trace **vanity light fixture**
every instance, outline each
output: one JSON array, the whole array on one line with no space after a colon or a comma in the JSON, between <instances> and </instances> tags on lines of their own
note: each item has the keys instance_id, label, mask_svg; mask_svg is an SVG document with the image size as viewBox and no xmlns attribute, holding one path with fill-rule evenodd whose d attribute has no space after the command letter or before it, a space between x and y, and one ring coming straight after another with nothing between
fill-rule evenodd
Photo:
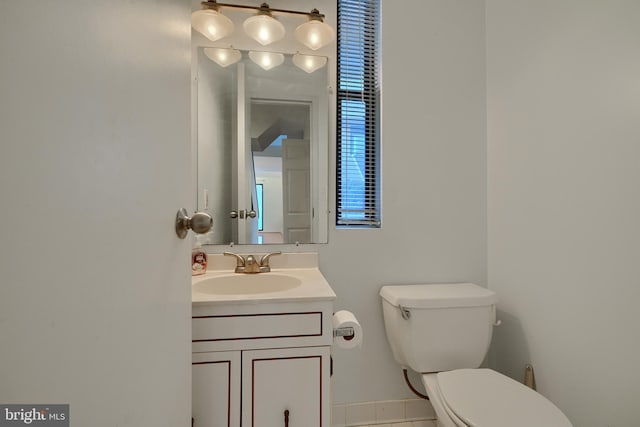
<instances>
[{"instance_id":1,"label":"vanity light fixture","mask_svg":"<svg viewBox=\"0 0 640 427\"><path fill-rule=\"evenodd\" d=\"M233 64L237 62L242 58L242 54L239 50L231 48L215 48L212 47L208 48L204 48L204 54L210 59L215 62L222 67L226 67Z\"/></svg>"},{"instance_id":2,"label":"vanity light fixture","mask_svg":"<svg viewBox=\"0 0 640 427\"><path fill-rule=\"evenodd\" d=\"M280 65L284 62L284 55L281 53L270 52L254 51L250 51L248 55L251 60L262 68L267 71Z\"/></svg>"},{"instance_id":3,"label":"vanity light fixture","mask_svg":"<svg viewBox=\"0 0 640 427\"><path fill-rule=\"evenodd\" d=\"M227 36L232 33L235 27L232 20L220 13L219 8L214 2L202 2L203 9L193 12L191 16L192 23L192 27L210 40L215 41Z\"/></svg>"},{"instance_id":4,"label":"vanity light fixture","mask_svg":"<svg viewBox=\"0 0 640 427\"><path fill-rule=\"evenodd\" d=\"M219 3L215 0L201 2L203 9L192 14L192 27L213 41L217 40L229 35L234 30L233 22L219 11L223 8L254 10L257 14L246 19L243 24L246 34L264 46L282 39L285 35L285 27L272 15L279 14L299 15L305 17L309 21L300 25L295 29L294 34L297 40L312 50L316 50L329 44L335 39L335 31L330 25L324 22L324 15L314 8L311 12L304 12L271 8L267 3L263 3L259 6L254 6Z\"/></svg>"},{"instance_id":5,"label":"vanity light fixture","mask_svg":"<svg viewBox=\"0 0 640 427\"><path fill-rule=\"evenodd\" d=\"M285 34L285 29L282 23L273 17L268 5L267 3L262 3L258 12L256 15L246 19L243 24L246 34L264 46L268 45L283 38Z\"/></svg>"},{"instance_id":6,"label":"vanity light fixture","mask_svg":"<svg viewBox=\"0 0 640 427\"><path fill-rule=\"evenodd\" d=\"M309 21L298 26L294 33L296 38L303 44L313 50L316 50L332 42L335 38L335 32L332 27L324 22L323 17L319 12L318 9L313 9L309 14Z\"/></svg>"},{"instance_id":7,"label":"vanity light fixture","mask_svg":"<svg viewBox=\"0 0 640 427\"><path fill-rule=\"evenodd\" d=\"M307 55L297 53L292 57L292 61L297 67L310 74L319 69L325 66L327 62L327 58L323 56Z\"/></svg>"}]
</instances>

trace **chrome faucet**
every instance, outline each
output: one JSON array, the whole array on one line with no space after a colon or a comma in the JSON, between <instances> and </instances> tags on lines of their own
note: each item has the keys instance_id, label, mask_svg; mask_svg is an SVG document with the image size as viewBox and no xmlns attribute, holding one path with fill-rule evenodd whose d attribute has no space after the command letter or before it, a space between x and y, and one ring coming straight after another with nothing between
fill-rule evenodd
<instances>
[{"instance_id":1,"label":"chrome faucet","mask_svg":"<svg viewBox=\"0 0 640 427\"><path fill-rule=\"evenodd\" d=\"M253 255L249 255L245 257L244 273L250 273L248 274L259 273L260 271L260 265L257 261Z\"/></svg>"},{"instance_id":2,"label":"chrome faucet","mask_svg":"<svg viewBox=\"0 0 640 427\"><path fill-rule=\"evenodd\" d=\"M282 254L278 251L266 254L258 262L254 255L248 255L244 257L235 253L227 252L222 253L226 256L231 256L235 257L237 261L235 271L237 273L254 274L259 273L270 272L271 270L269 263L270 256Z\"/></svg>"}]
</instances>

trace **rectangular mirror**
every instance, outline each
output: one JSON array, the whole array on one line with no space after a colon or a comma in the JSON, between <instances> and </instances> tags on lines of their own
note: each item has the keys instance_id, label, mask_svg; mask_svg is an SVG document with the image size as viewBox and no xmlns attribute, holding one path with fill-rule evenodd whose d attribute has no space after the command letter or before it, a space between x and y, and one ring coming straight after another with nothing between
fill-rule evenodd
<instances>
[{"instance_id":1,"label":"rectangular mirror","mask_svg":"<svg viewBox=\"0 0 640 427\"><path fill-rule=\"evenodd\" d=\"M240 61L227 66L218 65L211 48L199 47L197 51L197 176L198 209L214 216L214 228L201 239L204 244L268 244L323 243L327 242L328 212L327 192L328 180L329 102L329 68L327 57L313 57L326 65L310 73L304 70L299 56L293 61L295 55L276 53L275 61L283 60L279 66L269 69L254 52L240 51Z\"/></svg>"}]
</instances>

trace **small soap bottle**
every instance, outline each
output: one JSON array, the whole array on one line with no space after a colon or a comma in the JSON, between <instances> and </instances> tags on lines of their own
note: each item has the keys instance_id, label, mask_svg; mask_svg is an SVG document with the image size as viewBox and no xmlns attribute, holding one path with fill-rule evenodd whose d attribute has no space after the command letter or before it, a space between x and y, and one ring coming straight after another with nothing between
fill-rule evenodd
<instances>
[{"instance_id":1,"label":"small soap bottle","mask_svg":"<svg viewBox=\"0 0 640 427\"><path fill-rule=\"evenodd\" d=\"M196 241L192 253L192 276L200 275L206 273L207 265L207 254L202 248L200 241L196 237Z\"/></svg>"}]
</instances>

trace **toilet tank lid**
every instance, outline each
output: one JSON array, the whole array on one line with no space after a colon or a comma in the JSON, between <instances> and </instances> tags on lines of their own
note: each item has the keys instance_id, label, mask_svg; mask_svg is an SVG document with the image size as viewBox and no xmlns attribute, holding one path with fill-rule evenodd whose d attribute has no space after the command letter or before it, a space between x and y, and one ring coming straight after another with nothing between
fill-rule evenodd
<instances>
[{"instance_id":1,"label":"toilet tank lid","mask_svg":"<svg viewBox=\"0 0 640 427\"><path fill-rule=\"evenodd\" d=\"M411 308L438 308L461 307L475 307L493 305L497 303L497 297L495 293L490 290L471 283L456 283L452 284L435 284L401 285L383 286L380 292L381 297L394 306L401 306Z\"/></svg>"}]
</instances>

